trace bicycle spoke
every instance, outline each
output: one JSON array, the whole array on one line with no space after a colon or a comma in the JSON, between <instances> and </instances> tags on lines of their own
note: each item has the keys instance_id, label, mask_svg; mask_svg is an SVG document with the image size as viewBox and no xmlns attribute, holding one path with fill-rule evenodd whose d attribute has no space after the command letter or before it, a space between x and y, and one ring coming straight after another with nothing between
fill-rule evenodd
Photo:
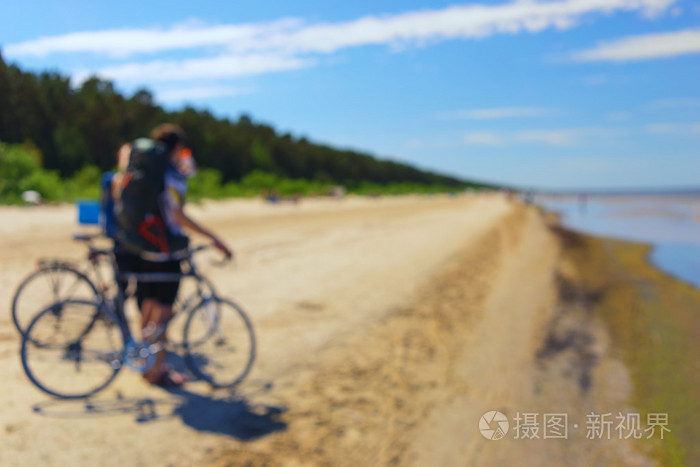
<instances>
[{"instance_id":1,"label":"bicycle spoke","mask_svg":"<svg viewBox=\"0 0 700 467\"><path fill-rule=\"evenodd\" d=\"M79 398L95 393L109 384L122 366L125 336L122 328L116 325L116 318L101 309L99 304L87 301L72 300L62 303L60 307L52 307L41 312L31 323L24 337L21 352L23 366L30 380L40 389L52 395L67 398ZM60 308L60 314L55 311Z\"/></svg>"},{"instance_id":2,"label":"bicycle spoke","mask_svg":"<svg viewBox=\"0 0 700 467\"><path fill-rule=\"evenodd\" d=\"M76 291L79 286L83 283L80 278L76 277L70 287L69 287L64 295L59 298L63 300L74 298L73 295Z\"/></svg>"},{"instance_id":3,"label":"bicycle spoke","mask_svg":"<svg viewBox=\"0 0 700 467\"><path fill-rule=\"evenodd\" d=\"M54 300L58 300L58 291L60 283L60 275L57 273L58 269L52 267L52 268L47 269L47 273L45 276L48 283L48 289L52 292Z\"/></svg>"},{"instance_id":4,"label":"bicycle spoke","mask_svg":"<svg viewBox=\"0 0 700 467\"><path fill-rule=\"evenodd\" d=\"M227 300L211 299L205 300L190 313L184 331L185 362L195 375L206 381L214 387L231 387L241 382L248 374L255 358L256 348L252 325L241 308Z\"/></svg>"},{"instance_id":5,"label":"bicycle spoke","mask_svg":"<svg viewBox=\"0 0 700 467\"><path fill-rule=\"evenodd\" d=\"M97 290L87 277L80 272L66 265L50 265L35 272L25 279L18 288L12 302L12 313L13 321L18 330L23 333L33 318L44 308L57 301L75 298L91 299L99 294Z\"/></svg>"}]
</instances>

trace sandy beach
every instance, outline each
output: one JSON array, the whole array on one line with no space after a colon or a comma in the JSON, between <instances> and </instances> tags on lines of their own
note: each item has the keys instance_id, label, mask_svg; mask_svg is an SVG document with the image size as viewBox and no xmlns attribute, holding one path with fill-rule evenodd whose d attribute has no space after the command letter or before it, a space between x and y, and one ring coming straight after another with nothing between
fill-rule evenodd
<instances>
[{"instance_id":1,"label":"sandy beach","mask_svg":"<svg viewBox=\"0 0 700 467\"><path fill-rule=\"evenodd\" d=\"M609 319L594 310L596 302L579 286L585 278L575 255L568 254L571 239L537 208L490 195L303 200L300 204L269 205L257 200L216 202L191 207L191 213L225 237L237 253L235 265L221 269L202 261L202 267L224 296L231 297L249 313L258 341L258 355L251 375L233 392L213 391L200 381L172 391L146 385L137 374L124 369L113 384L89 401L55 401L36 389L23 374L18 355L20 340L9 318L9 304L18 282L34 269L37 257L83 258L85 248L69 238L77 230L73 206L26 208L1 207L0 298L7 312L0 316L0 366L5 374L0 422L5 434L0 442L0 464L7 466L34 465L267 465L310 466L323 465L482 466L501 465L660 465L656 444L628 439L586 439L586 415L592 412L641 412L643 399L635 399L635 376L614 338ZM519 413L566 413L570 424L567 439L516 439L512 430L502 441L487 440L478 430L481 416L496 409L512 420Z\"/></svg>"}]
</instances>

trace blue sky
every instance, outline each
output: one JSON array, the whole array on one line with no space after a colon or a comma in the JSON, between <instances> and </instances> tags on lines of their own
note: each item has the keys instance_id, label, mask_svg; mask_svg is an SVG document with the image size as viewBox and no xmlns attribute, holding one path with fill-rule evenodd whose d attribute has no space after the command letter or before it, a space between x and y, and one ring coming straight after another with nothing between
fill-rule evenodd
<instances>
[{"instance_id":1,"label":"blue sky","mask_svg":"<svg viewBox=\"0 0 700 467\"><path fill-rule=\"evenodd\" d=\"M430 1L271 1L246 4L239 2L144 2L32 1L30 6L2 0L3 27L0 31L0 45L4 58L28 70L58 70L78 83L93 73L111 80L126 94L144 87L152 91L159 103L173 110L187 104L235 119L243 112L284 132L341 147L348 147L442 172L476 179L545 188L620 187L675 187L700 185L700 0L535 0L460 2Z\"/></svg>"}]
</instances>

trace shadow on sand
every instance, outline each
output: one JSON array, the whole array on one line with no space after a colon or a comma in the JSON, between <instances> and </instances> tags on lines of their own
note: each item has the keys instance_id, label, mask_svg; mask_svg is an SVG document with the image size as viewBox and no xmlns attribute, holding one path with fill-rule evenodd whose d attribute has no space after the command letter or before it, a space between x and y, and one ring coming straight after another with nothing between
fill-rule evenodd
<instances>
[{"instance_id":1,"label":"shadow on sand","mask_svg":"<svg viewBox=\"0 0 700 467\"><path fill-rule=\"evenodd\" d=\"M187 425L195 430L227 435L242 441L251 441L268 435L275 432L286 430L287 424L279 419L287 408L248 403L246 399L234 393L216 396L202 395L182 389L165 389L171 396L159 399L147 398L125 398L120 395L113 399L101 398L82 400L49 400L33 405L32 410L39 415L54 418L77 418L117 416L127 414L134 414L136 423L148 423L171 418L179 418ZM272 386L267 384L264 389L268 389Z\"/></svg>"}]
</instances>

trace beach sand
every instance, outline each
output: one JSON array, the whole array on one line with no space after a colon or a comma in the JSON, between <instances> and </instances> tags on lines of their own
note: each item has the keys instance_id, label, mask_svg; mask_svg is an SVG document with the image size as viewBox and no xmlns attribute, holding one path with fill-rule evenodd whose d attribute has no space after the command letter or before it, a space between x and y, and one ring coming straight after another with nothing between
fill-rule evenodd
<instances>
[{"instance_id":1,"label":"beach sand","mask_svg":"<svg viewBox=\"0 0 700 467\"><path fill-rule=\"evenodd\" d=\"M192 214L224 236L238 254L235 268L217 269L200 262L222 295L234 298L250 315L258 341L258 355L251 375L233 392L212 391L202 382L189 383L183 390L167 391L144 384L138 375L124 369L114 383L90 401L54 401L33 387L22 371L18 355L20 340L7 313L0 317L0 366L5 376L0 421L5 434L0 442L0 465L369 465L582 465L660 465L675 454L663 442L610 439L586 440L587 413L645 412L649 396L639 395L647 360L630 358L630 344L614 329L613 306L601 308L606 284L621 280L600 271L628 271L627 281L640 270L649 275L642 250L627 254L641 263L623 266L599 241L566 233L539 210L492 195L460 196L324 199L272 206L259 201L229 201L192 206ZM0 302L8 304L17 285L34 267L34 259L43 256L81 259L84 247L70 240L75 217L72 206L1 209ZM515 439L514 417L524 413L567 413L568 439ZM505 439L489 441L479 433L479 418L491 409L503 412L512 423ZM674 439L680 447L690 439L682 433ZM649 281L674 281L660 273ZM645 323L654 323L654 308Z\"/></svg>"}]
</instances>

